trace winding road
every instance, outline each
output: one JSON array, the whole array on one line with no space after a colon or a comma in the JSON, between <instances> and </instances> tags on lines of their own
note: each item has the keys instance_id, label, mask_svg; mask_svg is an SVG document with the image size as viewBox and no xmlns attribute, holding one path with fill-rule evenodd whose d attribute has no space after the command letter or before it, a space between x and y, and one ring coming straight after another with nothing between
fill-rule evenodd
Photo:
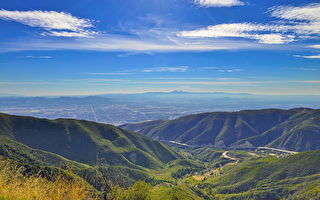
<instances>
[{"instance_id":1,"label":"winding road","mask_svg":"<svg viewBox=\"0 0 320 200\"><path fill-rule=\"evenodd\" d=\"M237 161L238 159L231 157L227 155L228 151L225 151L222 155L223 157L229 159Z\"/></svg>"},{"instance_id":2,"label":"winding road","mask_svg":"<svg viewBox=\"0 0 320 200\"><path fill-rule=\"evenodd\" d=\"M258 149L264 149L278 151L290 154L297 154L298 152L286 150L280 149L269 147L258 147Z\"/></svg>"}]
</instances>

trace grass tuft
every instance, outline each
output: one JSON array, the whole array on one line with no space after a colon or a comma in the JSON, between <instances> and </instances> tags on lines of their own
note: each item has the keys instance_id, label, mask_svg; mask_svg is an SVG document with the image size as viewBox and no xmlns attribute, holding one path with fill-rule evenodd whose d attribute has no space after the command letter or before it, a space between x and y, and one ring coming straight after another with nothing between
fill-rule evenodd
<instances>
[{"instance_id":1,"label":"grass tuft","mask_svg":"<svg viewBox=\"0 0 320 200\"><path fill-rule=\"evenodd\" d=\"M0 200L17 200L15 199L24 200L40 200L44 199L57 200L73 200L75 199L80 200L87 199L91 199L89 189L84 183L66 177L60 173L51 177L51 180L49 180L40 176L39 173L36 175L25 175L23 167L18 167L4 160L0 160ZM65 173L71 173L71 169Z\"/></svg>"}]
</instances>

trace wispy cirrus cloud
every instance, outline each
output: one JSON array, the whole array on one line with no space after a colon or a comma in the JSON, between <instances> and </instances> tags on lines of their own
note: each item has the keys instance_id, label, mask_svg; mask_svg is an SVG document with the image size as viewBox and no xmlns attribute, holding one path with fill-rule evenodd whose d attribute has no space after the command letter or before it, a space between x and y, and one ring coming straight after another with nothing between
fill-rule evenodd
<instances>
[{"instance_id":1,"label":"wispy cirrus cloud","mask_svg":"<svg viewBox=\"0 0 320 200\"><path fill-rule=\"evenodd\" d=\"M320 80L303 80L301 81L295 81L298 83L302 83L315 84L320 84Z\"/></svg>"},{"instance_id":2,"label":"wispy cirrus cloud","mask_svg":"<svg viewBox=\"0 0 320 200\"><path fill-rule=\"evenodd\" d=\"M223 73L241 72L245 70L238 68L222 67L200 67L199 70L202 71L217 71Z\"/></svg>"},{"instance_id":3,"label":"wispy cirrus cloud","mask_svg":"<svg viewBox=\"0 0 320 200\"><path fill-rule=\"evenodd\" d=\"M320 53L319 53L315 55L295 55L293 56L301 58L314 59L320 59ZM310 45L307 47L311 48L320 49L320 45Z\"/></svg>"},{"instance_id":4,"label":"wispy cirrus cloud","mask_svg":"<svg viewBox=\"0 0 320 200\"><path fill-rule=\"evenodd\" d=\"M131 73L122 72L108 73L102 73L96 72L98 73L85 73L83 74L94 75L130 75Z\"/></svg>"},{"instance_id":5,"label":"wispy cirrus cloud","mask_svg":"<svg viewBox=\"0 0 320 200\"><path fill-rule=\"evenodd\" d=\"M218 78L215 80L224 81L236 80L240 80L240 78L235 78L232 77L228 78Z\"/></svg>"},{"instance_id":6,"label":"wispy cirrus cloud","mask_svg":"<svg viewBox=\"0 0 320 200\"><path fill-rule=\"evenodd\" d=\"M142 72L185 72L190 68L187 66L181 66L177 67L163 67L149 68L143 69Z\"/></svg>"},{"instance_id":7,"label":"wispy cirrus cloud","mask_svg":"<svg viewBox=\"0 0 320 200\"><path fill-rule=\"evenodd\" d=\"M214 78L204 77L156 77L151 79L155 80L214 80Z\"/></svg>"},{"instance_id":8,"label":"wispy cirrus cloud","mask_svg":"<svg viewBox=\"0 0 320 200\"><path fill-rule=\"evenodd\" d=\"M194 0L194 3L200 6L205 7L226 7L237 6L241 6L245 5L245 3L239 0Z\"/></svg>"},{"instance_id":9,"label":"wispy cirrus cloud","mask_svg":"<svg viewBox=\"0 0 320 200\"><path fill-rule=\"evenodd\" d=\"M300 7L288 6L279 6L270 8L269 11L270 11L272 16L283 20L289 20L284 22L288 25L288 29L296 33L301 35L310 36L314 34L319 36L320 32L320 3L315 4L315 3Z\"/></svg>"},{"instance_id":10,"label":"wispy cirrus cloud","mask_svg":"<svg viewBox=\"0 0 320 200\"><path fill-rule=\"evenodd\" d=\"M289 45L279 45L293 42L304 38L320 36L314 28L311 35L311 31L298 32L296 26L307 29L312 20L313 26L318 19L316 14L308 14L311 8L317 10L320 4L314 4L303 7L274 7L268 11L273 17L277 17L279 21L272 24L262 24L251 22L212 25L199 29L178 31L171 29L167 29L133 30L130 35L109 34L100 32L94 32L93 20L79 18L63 12L47 11L14 11L0 10L0 19L15 21L31 26L43 29L42 36L50 35L62 37L73 37L73 40L58 40L55 38L48 38L44 37L35 39L15 41L1 42L0 47L0 52L20 51L29 50L81 50L104 51L113 51L130 52L127 54L120 54L120 56L125 56L137 53L147 53L152 55L153 52L201 51L229 50L246 49L279 49L289 47ZM301 22L302 17L297 17L290 19L287 16L290 9L295 11L289 12L301 12L299 9L303 10L303 15L305 20Z\"/></svg>"},{"instance_id":11,"label":"wispy cirrus cloud","mask_svg":"<svg viewBox=\"0 0 320 200\"><path fill-rule=\"evenodd\" d=\"M188 39L176 37L174 34L169 36L164 33L162 35L150 36L149 34L146 40L145 37L139 36L142 38L134 38L127 36L122 36L110 34L100 34L92 38L75 38L72 40L58 40L51 38L47 38L24 40L19 40L7 42L0 42L0 52L26 51L27 50L79 50L102 51L134 52L135 54L149 52L166 52L201 51L206 51L246 49L258 49L279 48L283 47L271 47L246 41L239 41L219 39L216 40L210 39L211 40L201 39L201 41L193 42Z\"/></svg>"},{"instance_id":12,"label":"wispy cirrus cloud","mask_svg":"<svg viewBox=\"0 0 320 200\"><path fill-rule=\"evenodd\" d=\"M302 58L315 59L320 59L320 54L316 54L318 55L311 55L307 56L299 55L293 55L296 57Z\"/></svg>"},{"instance_id":13,"label":"wispy cirrus cloud","mask_svg":"<svg viewBox=\"0 0 320 200\"><path fill-rule=\"evenodd\" d=\"M23 56L23 58L35 58L46 59L50 59L53 57L51 56L46 56L48 55L40 56L26 55L28 56Z\"/></svg>"},{"instance_id":14,"label":"wispy cirrus cloud","mask_svg":"<svg viewBox=\"0 0 320 200\"><path fill-rule=\"evenodd\" d=\"M320 68L312 68L300 67L299 70L306 71L320 71Z\"/></svg>"},{"instance_id":15,"label":"wispy cirrus cloud","mask_svg":"<svg viewBox=\"0 0 320 200\"><path fill-rule=\"evenodd\" d=\"M45 30L41 35L48 35L62 37L90 37L96 33L96 32L90 29L93 28L92 20L86 19L81 18L73 16L71 14L63 12L34 10L32 11L12 11L1 9L0 12L0 19L8 21L14 21L33 27L37 27Z\"/></svg>"},{"instance_id":16,"label":"wispy cirrus cloud","mask_svg":"<svg viewBox=\"0 0 320 200\"><path fill-rule=\"evenodd\" d=\"M320 45L311 45L308 47L313 48L320 49Z\"/></svg>"},{"instance_id":17,"label":"wispy cirrus cloud","mask_svg":"<svg viewBox=\"0 0 320 200\"><path fill-rule=\"evenodd\" d=\"M284 30L284 27L272 25L266 25L250 23L233 23L231 24L222 24L211 26L205 28L188 31L180 31L177 35L181 37L194 38L222 38L226 37L237 38L242 38L253 39L258 40L259 43L270 44L281 44L290 42L294 41L294 35L284 35L277 32ZM266 31L273 31L278 33L266 33L262 34L261 32L265 32Z\"/></svg>"},{"instance_id":18,"label":"wispy cirrus cloud","mask_svg":"<svg viewBox=\"0 0 320 200\"><path fill-rule=\"evenodd\" d=\"M277 18L277 22L266 24L262 24L250 22L223 24L214 25L203 28L193 30L181 31L177 33L177 36L188 38L243 38L256 40L260 43L269 44L283 44L292 42L298 40L302 40L316 37L317 39L320 35L320 3L316 4L309 4L305 6L298 7L290 6L281 6L273 7L268 10L271 16Z\"/></svg>"},{"instance_id":19,"label":"wispy cirrus cloud","mask_svg":"<svg viewBox=\"0 0 320 200\"><path fill-rule=\"evenodd\" d=\"M244 70L242 69L220 69L217 71L222 72L226 73L225 72L227 73L238 72L240 72Z\"/></svg>"}]
</instances>

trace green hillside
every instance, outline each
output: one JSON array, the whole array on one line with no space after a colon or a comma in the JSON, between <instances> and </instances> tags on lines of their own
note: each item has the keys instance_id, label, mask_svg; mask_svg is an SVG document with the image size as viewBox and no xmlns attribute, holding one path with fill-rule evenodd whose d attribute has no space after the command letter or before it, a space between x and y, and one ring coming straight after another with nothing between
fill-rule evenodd
<instances>
[{"instance_id":1,"label":"green hillside","mask_svg":"<svg viewBox=\"0 0 320 200\"><path fill-rule=\"evenodd\" d=\"M252 110L247 110L236 112L218 112L190 115L172 120L164 121L152 121L135 124L127 124L120 127L141 133L161 141L169 141L173 140L179 142L197 146L201 146L208 145L218 147L231 147L236 148L266 146L287 149L295 151L303 151L320 149L320 110L304 108L298 108L287 110L274 109Z\"/></svg>"},{"instance_id":2,"label":"green hillside","mask_svg":"<svg viewBox=\"0 0 320 200\"><path fill-rule=\"evenodd\" d=\"M309 195L312 195L312 190L314 190L314 195L319 198L320 192L320 150L316 151L310 152L305 152L279 159L270 157L262 158L241 163L232 167L227 167L223 171L223 175L219 177L210 178L204 183L210 188L217 198L226 199L244 199L248 198L253 199L279 199L282 197L297 199L296 197L300 195L304 199L309 199Z\"/></svg>"},{"instance_id":3,"label":"green hillside","mask_svg":"<svg viewBox=\"0 0 320 200\"><path fill-rule=\"evenodd\" d=\"M252 137L245 140L251 143L256 146L262 146L262 145L281 148L297 151L313 150L320 149L320 110L310 110L307 112L299 112L289 118L289 119L278 125L273 127L269 130L257 136ZM239 141L238 143L245 142L243 141Z\"/></svg>"},{"instance_id":4,"label":"green hillside","mask_svg":"<svg viewBox=\"0 0 320 200\"><path fill-rule=\"evenodd\" d=\"M123 166L138 169L156 169L160 168L167 163L180 157L174 152L166 146L145 136L121 129L113 126L86 121L67 119L48 120L31 117L16 116L4 114L0 114L0 136L6 136L11 139L24 144L31 148L49 152L57 154L71 160L86 164L93 165L97 164L109 166Z\"/></svg>"},{"instance_id":5,"label":"green hillside","mask_svg":"<svg viewBox=\"0 0 320 200\"><path fill-rule=\"evenodd\" d=\"M282 154L282 158L277 158L278 154L273 154L263 149L254 151L224 150L218 148L206 147L199 148L187 146L177 147L173 150L161 143L139 134L109 125L80 120L62 119L52 120L0 114L0 160L17 168L24 167L24 171L19 172L16 176L25 176L25 180L32 180L36 182L37 176L43 177L47 184L55 183L51 177L59 176L60 170L65 171L72 165L72 172L66 178L84 184L88 195L92 197L97 195L98 199L171 199L263 199L267 200L294 199L317 199L320 195L320 150L303 152L294 155ZM276 138L270 132L284 127L283 138L294 130L301 131L311 130L301 135L316 134L317 125L319 121L318 110L304 109L294 109L287 111L270 110L250 111L243 111L236 113L219 113L213 119L220 121L227 116L230 125L234 115L241 115L241 121L237 117L236 124L242 125L245 121L250 129L264 132L241 140L231 144L238 145L245 141L254 144L271 138L274 143L280 140L279 145L283 143L282 137ZM201 115L203 122L196 118L200 115L186 116L187 122L194 126L211 120L213 113L206 113ZM0 187L7 188L6 183L14 184L7 172L2 170L2 179L8 182L1 182ZM146 122L138 128L156 126L173 121L160 120L155 122ZM281 115L269 123L275 126L270 129L260 121L266 117ZM191 128L176 125L172 125L173 130ZM24 190L32 185L27 183L19 189ZM294 143L294 135L285 139ZM305 147L305 140L295 146ZM317 144L310 143L310 147L317 148ZM259 116L261 120L253 119L253 116ZM44 188L40 184L38 188L41 192ZM283 144L292 144L287 141ZM270 142L266 145L273 146ZM13 175L15 170L10 170Z\"/></svg>"},{"instance_id":6,"label":"green hillside","mask_svg":"<svg viewBox=\"0 0 320 200\"><path fill-rule=\"evenodd\" d=\"M121 198L127 193L143 194L149 197L144 199L176 199L180 200L189 199L219 199L242 200L246 199L261 200L279 200L283 199L306 200L318 200L320 196L320 150L299 153L288 157L278 158L269 156L255 157L248 158L236 163L223 164L213 170L219 174L207 174L208 164L202 172L201 169L193 171L189 168L185 168L179 172L181 176L177 176L177 184L160 184L153 187L139 182L127 190L117 188L115 192L119 199L129 199L127 198ZM194 150L195 156L206 155L210 150L206 148ZM234 151L232 155L246 156L244 151ZM211 150L211 152L222 153L219 151ZM206 178L198 179L205 174ZM136 189L139 185L140 190ZM135 192L132 188L136 188Z\"/></svg>"},{"instance_id":7,"label":"green hillside","mask_svg":"<svg viewBox=\"0 0 320 200\"><path fill-rule=\"evenodd\" d=\"M87 169L91 168L90 166L85 164L70 160L56 154L37 149L33 149L6 136L0 136L0 154L4 157L14 161L22 165L48 166L65 168L68 165L72 165L76 169Z\"/></svg>"}]
</instances>

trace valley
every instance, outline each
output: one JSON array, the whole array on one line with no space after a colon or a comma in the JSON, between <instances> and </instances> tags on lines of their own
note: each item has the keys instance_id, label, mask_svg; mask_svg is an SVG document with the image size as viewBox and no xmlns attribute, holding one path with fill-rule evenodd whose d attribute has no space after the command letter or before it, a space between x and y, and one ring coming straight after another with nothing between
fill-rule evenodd
<instances>
[{"instance_id":1,"label":"valley","mask_svg":"<svg viewBox=\"0 0 320 200\"><path fill-rule=\"evenodd\" d=\"M42 178L50 177L52 173L62 171L90 186L89 196L96 196L112 199L112 195L117 194L117 199L127 199L127 195L138 195L144 193L144 197L133 197L128 199L239 199L249 198L254 199L316 199L320 194L319 188L320 168L320 150L315 151L297 152L270 147L255 147L234 149L234 147L198 146L173 141L162 143L149 138L141 134L129 131L110 125L81 120L67 119L50 120L30 117L0 114L0 157L3 162L9 162L12 166L22 167L32 174L41 170ZM300 109L292 111L298 119L301 114ZM157 126L158 121L154 123L146 122ZM292 117L286 116L284 122ZM67 172L71 165L73 170ZM311 116L318 116L316 113ZM318 117L313 117L316 121Z\"/></svg>"}]
</instances>

